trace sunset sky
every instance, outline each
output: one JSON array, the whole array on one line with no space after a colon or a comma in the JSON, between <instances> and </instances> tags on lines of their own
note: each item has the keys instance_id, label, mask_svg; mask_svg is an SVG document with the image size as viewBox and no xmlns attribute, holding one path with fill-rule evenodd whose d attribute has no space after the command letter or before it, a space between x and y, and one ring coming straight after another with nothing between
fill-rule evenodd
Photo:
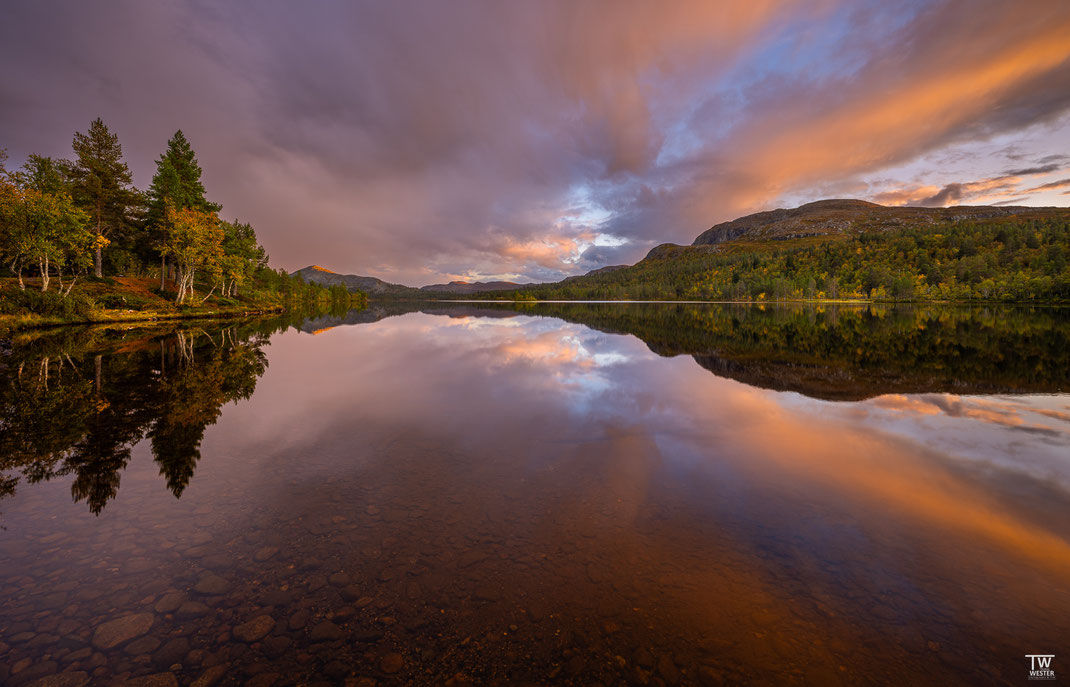
<instances>
[{"instance_id":1,"label":"sunset sky","mask_svg":"<svg viewBox=\"0 0 1070 687\"><path fill-rule=\"evenodd\" d=\"M6 1L0 29L0 145L17 167L29 152L69 158L71 137L99 116L118 134L138 186L146 188L168 138L180 127L196 149L210 199L223 204L223 216L253 223L274 264L292 270L312 263L416 286L454 278L550 281L605 265L634 262L659 242L689 243L712 224L745 214L830 197L856 197L886 204L941 205L972 204L1070 205L1070 1L837 2L833 0L713 2L231 2L54 2Z\"/></svg>"}]
</instances>

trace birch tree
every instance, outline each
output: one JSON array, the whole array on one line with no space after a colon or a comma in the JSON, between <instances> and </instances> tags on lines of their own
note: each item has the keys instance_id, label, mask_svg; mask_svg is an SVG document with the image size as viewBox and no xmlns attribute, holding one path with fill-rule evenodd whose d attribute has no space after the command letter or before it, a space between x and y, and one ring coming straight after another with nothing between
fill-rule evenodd
<instances>
[{"instance_id":1,"label":"birch tree","mask_svg":"<svg viewBox=\"0 0 1070 687\"><path fill-rule=\"evenodd\" d=\"M177 269L177 292L175 302L180 304L193 297L195 277L198 269L217 277L220 270L223 256L223 230L217 216L212 212L191 208L176 209L170 206L166 212L166 235L162 250L163 254L174 263Z\"/></svg>"}]
</instances>

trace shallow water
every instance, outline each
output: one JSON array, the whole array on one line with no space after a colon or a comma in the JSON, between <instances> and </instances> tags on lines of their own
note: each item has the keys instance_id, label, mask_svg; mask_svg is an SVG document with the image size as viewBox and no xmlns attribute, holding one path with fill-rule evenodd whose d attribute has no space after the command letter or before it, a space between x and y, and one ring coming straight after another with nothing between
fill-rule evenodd
<instances>
[{"instance_id":1,"label":"shallow water","mask_svg":"<svg viewBox=\"0 0 1070 687\"><path fill-rule=\"evenodd\" d=\"M0 682L19 686L64 671L73 684L122 684L124 679L158 674L159 684L335 684L1021 684L1027 680L1030 654L1053 654L1058 677L1070 633L1070 316L1060 311L758 308L678 305L486 306L438 304L415 312L391 306L316 319L71 330L24 335L0 351L0 490Z\"/></svg>"}]
</instances>

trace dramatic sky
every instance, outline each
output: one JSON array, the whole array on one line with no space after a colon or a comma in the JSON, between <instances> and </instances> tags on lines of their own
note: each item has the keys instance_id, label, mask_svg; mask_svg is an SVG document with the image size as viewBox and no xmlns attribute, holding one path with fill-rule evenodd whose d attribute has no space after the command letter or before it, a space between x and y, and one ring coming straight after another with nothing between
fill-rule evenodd
<instances>
[{"instance_id":1,"label":"dramatic sky","mask_svg":"<svg viewBox=\"0 0 1070 687\"><path fill-rule=\"evenodd\" d=\"M751 212L831 197L857 197L888 204L988 204L1070 205L1070 1L947 0L927 2L807 0L744 0L740 2L460 2L189 2L6 0L0 25L0 143L17 167L30 152L69 158L71 137L99 116L118 134L138 186L147 186L167 138L180 127L195 146L210 198L223 205L223 217L252 222L276 265L294 269L312 263L416 286L448 279L554 280L604 265L634 261L660 242L688 243L711 224Z\"/></svg>"}]
</instances>

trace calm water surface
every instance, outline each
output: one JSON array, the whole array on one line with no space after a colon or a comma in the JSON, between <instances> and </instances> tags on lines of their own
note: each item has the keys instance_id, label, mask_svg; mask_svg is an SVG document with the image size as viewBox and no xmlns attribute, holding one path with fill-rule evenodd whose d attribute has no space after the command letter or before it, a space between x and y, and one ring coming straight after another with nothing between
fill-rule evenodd
<instances>
[{"instance_id":1,"label":"calm water surface","mask_svg":"<svg viewBox=\"0 0 1070 687\"><path fill-rule=\"evenodd\" d=\"M1062 311L771 308L651 305L381 307L305 320L98 328L24 334L0 347L0 684L188 684L630 684L1027 684L1030 654L1051 654L1060 680L1070 672L1070 316Z\"/></svg>"}]
</instances>

